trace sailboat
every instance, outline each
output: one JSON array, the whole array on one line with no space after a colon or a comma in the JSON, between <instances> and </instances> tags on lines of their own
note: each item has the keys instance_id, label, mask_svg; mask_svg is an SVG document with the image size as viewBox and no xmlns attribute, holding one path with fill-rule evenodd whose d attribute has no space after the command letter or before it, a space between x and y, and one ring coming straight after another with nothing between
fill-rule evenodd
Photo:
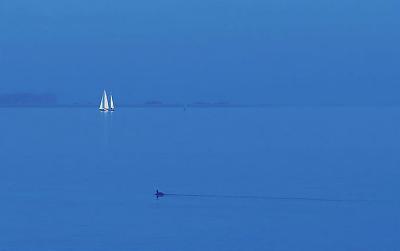
<instances>
[{"instance_id":1,"label":"sailboat","mask_svg":"<svg viewBox=\"0 0 400 251\"><path fill-rule=\"evenodd\" d=\"M105 112L109 110L109 105L106 91L104 90L101 101L99 108L99 110Z\"/></svg>"}]
</instances>

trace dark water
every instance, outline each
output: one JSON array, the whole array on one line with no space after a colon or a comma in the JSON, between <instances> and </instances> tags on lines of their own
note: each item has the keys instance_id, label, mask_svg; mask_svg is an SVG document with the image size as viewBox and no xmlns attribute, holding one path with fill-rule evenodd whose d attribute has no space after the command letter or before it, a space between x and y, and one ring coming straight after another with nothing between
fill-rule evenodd
<instances>
[{"instance_id":1,"label":"dark water","mask_svg":"<svg viewBox=\"0 0 400 251\"><path fill-rule=\"evenodd\" d=\"M0 250L230 250L400 250L400 210L400 107L358 107L288 108L187 109L146 109L122 108L111 114L100 113L96 109L36 108L1 109L0 163ZM157 199L152 195L156 188L168 193L175 194Z\"/></svg>"}]
</instances>

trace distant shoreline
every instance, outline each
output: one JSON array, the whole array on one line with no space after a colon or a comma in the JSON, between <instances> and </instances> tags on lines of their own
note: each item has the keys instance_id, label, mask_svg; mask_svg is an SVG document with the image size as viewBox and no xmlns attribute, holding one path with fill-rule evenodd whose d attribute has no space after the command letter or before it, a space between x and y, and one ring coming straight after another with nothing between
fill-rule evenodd
<instances>
[{"instance_id":1,"label":"distant shoreline","mask_svg":"<svg viewBox=\"0 0 400 251\"><path fill-rule=\"evenodd\" d=\"M189 105L181 104L159 104L155 105L143 104L130 104L126 105L118 105L118 108L183 108L181 109L190 108L263 108L286 107L399 107L400 104L341 104L228 104L224 105L206 104L187 104ZM1 104L0 108L90 108L97 109L98 107L97 105L81 104L68 104L46 105L33 105L24 104L18 105L6 104Z\"/></svg>"}]
</instances>

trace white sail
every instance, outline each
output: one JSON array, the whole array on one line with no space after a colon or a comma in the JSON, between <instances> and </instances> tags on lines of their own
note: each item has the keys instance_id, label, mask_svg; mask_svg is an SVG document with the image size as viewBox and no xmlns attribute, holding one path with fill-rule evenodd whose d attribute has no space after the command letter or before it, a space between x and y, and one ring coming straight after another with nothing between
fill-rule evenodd
<instances>
[{"instance_id":1,"label":"white sail","mask_svg":"<svg viewBox=\"0 0 400 251\"><path fill-rule=\"evenodd\" d=\"M112 110L116 109L115 108L112 95L110 95L110 109Z\"/></svg>"},{"instance_id":2,"label":"white sail","mask_svg":"<svg viewBox=\"0 0 400 251\"><path fill-rule=\"evenodd\" d=\"M104 105L104 109L107 110L109 109L109 105L107 95L105 90L104 89L103 99L104 99L103 103Z\"/></svg>"},{"instance_id":3,"label":"white sail","mask_svg":"<svg viewBox=\"0 0 400 251\"><path fill-rule=\"evenodd\" d=\"M102 96L101 101L99 108L100 110L104 110L104 96Z\"/></svg>"}]
</instances>

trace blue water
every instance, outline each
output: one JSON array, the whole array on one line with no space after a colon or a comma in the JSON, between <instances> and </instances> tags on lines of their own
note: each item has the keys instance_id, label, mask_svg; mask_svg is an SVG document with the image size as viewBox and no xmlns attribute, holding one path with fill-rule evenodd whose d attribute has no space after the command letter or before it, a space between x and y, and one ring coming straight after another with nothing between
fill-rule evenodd
<instances>
[{"instance_id":1,"label":"blue water","mask_svg":"<svg viewBox=\"0 0 400 251\"><path fill-rule=\"evenodd\" d=\"M2 108L0 128L0 250L155 250L377 250L400 250L400 197L400 107L272 107L268 108L226 108L210 109L152 108L122 108L113 113L100 113L94 108ZM156 187L166 193L212 195L201 197L167 196L157 199L152 195Z\"/></svg>"}]
</instances>

